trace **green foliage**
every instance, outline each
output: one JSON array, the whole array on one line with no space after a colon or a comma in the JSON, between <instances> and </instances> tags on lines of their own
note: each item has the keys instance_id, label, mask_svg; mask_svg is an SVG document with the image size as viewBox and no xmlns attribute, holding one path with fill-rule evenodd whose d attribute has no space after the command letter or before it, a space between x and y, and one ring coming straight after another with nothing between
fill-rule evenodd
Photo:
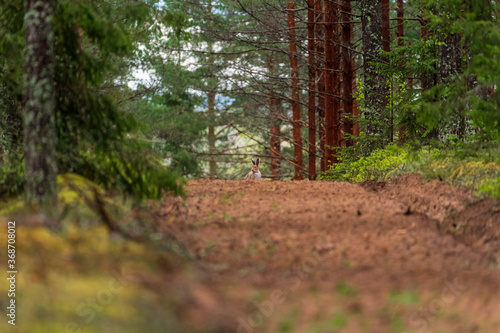
<instances>
[{"instance_id":1,"label":"green foliage","mask_svg":"<svg viewBox=\"0 0 500 333\"><path fill-rule=\"evenodd\" d=\"M174 173L164 167L161 154L151 148L137 132L141 125L130 113L129 101L132 94L138 95L127 87L127 76L135 63L137 41L149 39L151 33L149 28L154 22L153 2L140 2L125 0L114 3L98 0L88 2L58 1L53 22L56 59L56 121L58 137L58 168L60 173L76 173L102 185L107 189L117 189L138 199L161 197L162 193L170 191L177 194L182 194L181 184ZM0 51L3 55L0 59L0 105L2 133L0 144L4 162L1 171L2 183L0 195L11 195L19 193L23 187L23 161L17 152L22 150L23 127L21 117L23 94L23 70L21 61L24 44L22 1L11 0L0 5L1 18L0 31ZM187 157L180 154L177 159L188 165Z\"/></svg>"},{"instance_id":2,"label":"green foliage","mask_svg":"<svg viewBox=\"0 0 500 333\"><path fill-rule=\"evenodd\" d=\"M342 181L360 182L368 180L378 180L376 181L386 180L389 174L402 167L408 160L408 147L400 147L394 144L389 144L383 149L377 149L366 157L362 156L358 159L353 158L353 149L342 149L339 155L339 159L342 163L337 164L323 174L319 179L324 179Z\"/></svg>"},{"instance_id":3,"label":"green foliage","mask_svg":"<svg viewBox=\"0 0 500 333\"><path fill-rule=\"evenodd\" d=\"M22 88L23 74L21 69L23 57L20 53L24 46L24 37L22 33L23 19L23 5L22 1L14 1L7 6L4 2L0 3L0 107L0 153L6 157L16 153L17 149L17 145L22 136L21 117L18 107L23 98Z\"/></svg>"},{"instance_id":4,"label":"green foliage","mask_svg":"<svg viewBox=\"0 0 500 333\"><path fill-rule=\"evenodd\" d=\"M453 185L463 186L478 194L494 197L500 197L500 154L499 143L462 143L456 138L450 138L450 144L438 148L429 146L413 147L409 145L401 146L390 144L383 149L377 149L368 156L355 158L355 152L352 148L340 150L339 158L342 162L324 173L320 179L341 181L360 182L371 180L384 181L397 176L410 173L421 173L425 178L445 180Z\"/></svg>"},{"instance_id":5,"label":"green foliage","mask_svg":"<svg viewBox=\"0 0 500 333\"><path fill-rule=\"evenodd\" d=\"M60 165L61 172L75 172L108 188L112 188L131 194L140 199L147 198L160 198L163 192L171 190L178 195L182 192L175 175L164 167L147 145L139 142L133 134L139 127L136 119L119 107L118 102L122 94L127 92L127 88L111 90L100 88L110 84L107 79L119 74L118 61L133 57L133 28L151 20L151 10L143 3L123 1L124 7L119 9L107 3L103 5L63 3L59 8L56 34L59 38L57 43L60 56L58 83L58 118ZM82 45L74 43L79 40Z\"/></svg>"},{"instance_id":6,"label":"green foliage","mask_svg":"<svg viewBox=\"0 0 500 333\"><path fill-rule=\"evenodd\" d=\"M4 161L0 165L0 198L8 198L19 194L23 191L24 187L24 165L22 162L22 155L18 153L19 154L11 154L4 156Z\"/></svg>"},{"instance_id":7,"label":"green foliage","mask_svg":"<svg viewBox=\"0 0 500 333\"><path fill-rule=\"evenodd\" d=\"M419 1L413 5L424 12L423 17L429 32L424 40L419 36L406 39L404 47L395 47L389 55L392 65L386 70L389 76L401 71L407 77L417 78L415 85L420 85L409 91L404 98L405 102L397 113L397 123L405 126L407 138L414 139L423 136L446 141L450 134L458 135L461 140L465 140L470 136L478 133L490 139L499 139L500 112L496 87L500 81L499 71L500 63L498 58L500 37L500 28L498 24L498 3L485 0L473 1L451 1L433 0L431 1ZM426 91L422 90L422 77L426 78ZM423 128L415 127L415 124L423 124ZM457 39L458 43L452 42L453 38Z\"/></svg>"},{"instance_id":8,"label":"green foliage","mask_svg":"<svg viewBox=\"0 0 500 333\"><path fill-rule=\"evenodd\" d=\"M175 194L179 195L184 193L181 186L182 180L173 172L163 165L155 152L149 150L144 146L132 141L119 142L121 146L107 152L98 150L94 151L79 151L77 155L72 155L70 158L71 172L76 173L104 186L108 189L116 189L126 193L130 194L139 199L151 198L156 199L160 199L163 193L171 191Z\"/></svg>"},{"instance_id":9,"label":"green foliage","mask_svg":"<svg viewBox=\"0 0 500 333\"><path fill-rule=\"evenodd\" d=\"M140 131L142 139L150 142L155 152L166 161L169 168L181 175L193 177L199 176L201 172L200 164L196 152L196 147L202 144L202 137L207 126L207 122L204 117L194 110L195 105L198 101L197 97L187 92L187 88L181 81L184 74L182 70L177 73L177 79L165 82L178 82L177 86L165 93L153 96L148 100L141 100L133 103L130 109L133 113L135 118L141 124ZM174 77L174 73L169 73Z\"/></svg>"}]
</instances>

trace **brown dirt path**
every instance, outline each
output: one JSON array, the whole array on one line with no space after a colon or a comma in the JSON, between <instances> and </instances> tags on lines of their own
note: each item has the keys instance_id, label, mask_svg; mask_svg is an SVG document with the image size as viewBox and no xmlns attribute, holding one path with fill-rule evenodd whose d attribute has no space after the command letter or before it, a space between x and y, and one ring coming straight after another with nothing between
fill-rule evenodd
<instances>
[{"instance_id":1,"label":"brown dirt path","mask_svg":"<svg viewBox=\"0 0 500 333\"><path fill-rule=\"evenodd\" d=\"M453 188L441 181L425 182L414 174L386 183L355 184L328 182L211 181L195 180L189 182L187 201L166 201L158 210L162 218L162 227L177 238L194 256L205 277L195 285L179 279L178 290L190 290L185 297L186 319L194 329L219 332L500 332L500 206L498 201L488 199L475 204L466 190Z\"/></svg>"}]
</instances>

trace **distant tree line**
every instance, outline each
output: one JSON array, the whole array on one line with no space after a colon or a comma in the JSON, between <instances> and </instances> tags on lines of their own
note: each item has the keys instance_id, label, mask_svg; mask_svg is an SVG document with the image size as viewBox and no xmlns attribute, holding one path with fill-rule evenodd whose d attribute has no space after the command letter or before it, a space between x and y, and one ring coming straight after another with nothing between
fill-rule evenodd
<instances>
[{"instance_id":1,"label":"distant tree line","mask_svg":"<svg viewBox=\"0 0 500 333\"><path fill-rule=\"evenodd\" d=\"M249 143L256 143L246 153L269 157L268 177L281 178L293 172L293 179L315 179L319 173L335 166L339 150L351 147L349 151L357 156L362 156L391 142L429 142L433 140L445 141L455 138L462 140L490 140L498 137L497 127L500 114L496 105L496 43L500 35L497 25L498 4L491 1L402 1L377 0L357 1L194 1L167 4L165 8L173 14L183 12L188 18L185 25L186 37L180 49L196 58L198 68L205 68L208 131L210 174L217 175L217 165L236 159L231 153L228 135L247 135ZM214 95L228 97L232 102L222 107L213 103Z\"/></svg>"}]
</instances>

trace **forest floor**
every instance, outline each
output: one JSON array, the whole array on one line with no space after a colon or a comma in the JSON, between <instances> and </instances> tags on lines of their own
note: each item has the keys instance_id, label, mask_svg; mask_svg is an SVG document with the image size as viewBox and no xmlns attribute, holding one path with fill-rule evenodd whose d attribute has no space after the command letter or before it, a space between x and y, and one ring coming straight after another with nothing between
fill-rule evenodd
<instances>
[{"instance_id":1,"label":"forest floor","mask_svg":"<svg viewBox=\"0 0 500 333\"><path fill-rule=\"evenodd\" d=\"M16 296L18 319L16 327L0 322L0 332L106 332L231 333L270 332L324 333L339 332L357 333L416 332L500 333L500 200L474 198L466 189L452 187L439 180L428 182L416 175L407 175L385 183L301 182L196 180L188 181L186 198L166 197L162 201L150 203L148 209L128 213L136 221L150 221L152 244L128 240L109 234L103 225L86 227L84 221L65 224L63 231L54 233L36 224L33 217L11 215L8 219L17 219L16 258L19 268ZM0 247L6 248L6 220L2 218ZM0 304L5 310L7 298L1 297ZM3 281L1 290L8 290L8 283Z\"/></svg>"},{"instance_id":2,"label":"forest floor","mask_svg":"<svg viewBox=\"0 0 500 333\"><path fill-rule=\"evenodd\" d=\"M167 218L161 225L168 232L175 235L206 273L203 288L195 292L193 314L204 327L221 327L228 332L500 332L500 201L473 199L467 190L452 187L439 180L428 182L415 175L408 175L386 183L369 182L362 184L334 182L315 182L215 181L193 180L188 183L188 199L182 206L173 201L161 205L158 212Z\"/></svg>"}]
</instances>

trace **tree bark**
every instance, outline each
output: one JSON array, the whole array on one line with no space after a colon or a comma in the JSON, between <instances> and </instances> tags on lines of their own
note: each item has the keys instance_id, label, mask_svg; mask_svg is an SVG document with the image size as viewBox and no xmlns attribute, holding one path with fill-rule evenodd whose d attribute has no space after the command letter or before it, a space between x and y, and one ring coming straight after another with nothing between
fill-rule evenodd
<instances>
[{"instance_id":1,"label":"tree bark","mask_svg":"<svg viewBox=\"0 0 500 333\"><path fill-rule=\"evenodd\" d=\"M389 0L381 0L382 24L382 48L384 52L390 52L390 15ZM389 141L393 143L394 131L393 125L394 121L393 116L392 102L389 97L390 88L386 86L385 88L384 105L391 103L390 107L389 122ZM382 59L389 64L389 60L386 56Z\"/></svg>"},{"instance_id":2,"label":"tree bark","mask_svg":"<svg viewBox=\"0 0 500 333\"><path fill-rule=\"evenodd\" d=\"M217 177L217 164L215 159L216 151L216 140L215 125L216 121L215 111L216 89L216 84L214 85L208 85L207 102L208 132L208 147L210 159L209 164L209 171L210 177L214 178ZM213 42L209 41L207 46L208 52L207 64L211 72L214 68L215 60L213 54ZM208 6L208 17L212 20L213 12L213 6L212 1L209 1Z\"/></svg>"},{"instance_id":3,"label":"tree bark","mask_svg":"<svg viewBox=\"0 0 500 333\"><path fill-rule=\"evenodd\" d=\"M279 179L281 174L281 161L280 138L280 130L279 121L277 118L277 114L279 114L280 107L278 98L272 97L270 101L270 111L275 118L272 125L271 130L271 140L270 144L271 148L271 174L275 180Z\"/></svg>"},{"instance_id":4,"label":"tree bark","mask_svg":"<svg viewBox=\"0 0 500 333\"><path fill-rule=\"evenodd\" d=\"M439 74L438 83L449 83L451 78L457 74L461 73L462 69L462 59L461 55L462 51L461 44L461 34L454 33L449 35L440 41L444 44L439 48Z\"/></svg>"},{"instance_id":5,"label":"tree bark","mask_svg":"<svg viewBox=\"0 0 500 333\"><path fill-rule=\"evenodd\" d=\"M316 52L317 72L316 70L318 84L317 107L318 133L320 157L320 169L323 173L326 169L326 165L324 156L325 148L325 126L324 128L325 114L324 110L325 102L325 82L324 59L324 25L319 23L315 25L316 33ZM315 0L315 10L317 22L324 22L323 5L323 0Z\"/></svg>"},{"instance_id":6,"label":"tree bark","mask_svg":"<svg viewBox=\"0 0 500 333\"><path fill-rule=\"evenodd\" d=\"M309 76L308 97L308 121L309 133L308 131L309 139L309 159L308 163L309 177L310 180L316 180L316 108L315 104L316 98L316 86L315 82L316 74L315 66L316 68L315 53L315 25L314 0L308 0L308 21L307 25L308 33L308 72Z\"/></svg>"},{"instance_id":7,"label":"tree bark","mask_svg":"<svg viewBox=\"0 0 500 333\"><path fill-rule=\"evenodd\" d=\"M25 178L26 180L25 189L27 204L44 205L55 205L57 201L57 139L55 114L54 59L53 19L55 4L53 0L26 0L24 21L26 42L24 58L26 103L24 113Z\"/></svg>"},{"instance_id":8,"label":"tree bark","mask_svg":"<svg viewBox=\"0 0 500 333\"><path fill-rule=\"evenodd\" d=\"M352 146L354 141L348 137L353 135L353 120L348 118L354 116L353 111L353 66L352 55L350 50L352 46L351 40L352 36L351 9L352 9L351 0L343 0L342 9L342 56L343 78L343 113L348 116L343 118L344 134L347 138L345 141L345 146Z\"/></svg>"},{"instance_id":9,"label":"tree bark","mask_svg":"<svg viewBox=\"0 0 500 333\"><path fill-rule=\"evenodd\" d=\"M430 88L436 85L438 81L439 66L436 64L434 65L435 71L434 73L426 73L422 74L421 79L421 96ZM426 42L431 34L431 36L436 33L435 30L428 30L427 23L429 23L423 20L421 22L421 39ZM431 130L427 137L427 138L438 139L440 134L440 128L438 127ZM433 53L432 56L437 59L439 58L439 54ZM434 8L432 11L434 15L437 15L437 12ZM422 14L425 15L425 10L422 10ZM424 132L424 128L422 128L422 133Z\"/></svg>"},{"instance_id":10,"label":"tree bark","mask_svg":"<svg viewBox=\"0 0 500 333\"><path fill-rule=\"evenodd\" d=\"M353 116L354 120L353 127L353 134L354 136L359 138L360 134L359 123L358 118L359 120L359 111L356 99L353 99ZM353 70L352 88L353 92L356 90L356 76L354 71ZM355 63L353 58L352 63L352 65L353 69ZM356 139L356 142L358 142L358 139Z\"/></svg>"},{"instance_id":11,"label":"tree bark","mask_svg":"<svg viewBox=\"0 0 500 333\"><path fill-rule=\"evenodd\" d=\"M279 122L280 108L279 99L275 93L271 92L269 103L269 110L271 122L271 127L270 131L271 135L270 143L271 161L271 173L274 180L280 179L281 154L280 147L280 120ZM271 54L268 58L268 65L269 73L274 77L274 59Z\"/></svg>"},{"instance_id":12,"label":"tree bark","mask_svg":"<svg viewBox=\"0 0 500 333\"><path fill-rule=\"evenodd\" d=\"M405 45L404 40L405 35L404 34L404 1L402 0L397 0L397 43L398 47L402 47ZM400 142L404 142L404 134L405 130L403 126L401 124L399 127L398 135L398 139ZM409 86L408 89L412 90L412 87L410 87L410 83L411 77L408 81ZM399 86L397 91L401 92L401 87ZM405 54L400 54L403 55ZM412 81L411 84L412 86Z\"/></svg>"},{"instance_id":13,"label":"tree bark","mask_svg":"<svg viewBox=\"0 0 500 333\"><path fill-rule=\"evenodd\" d=\"M389 0L381 0L381 6L382 28L382 47L385 52L389 52L390 50L390 15Z\"/></svg>"},{"instance_id":14,"label":"tree bark","mask_svg":"<svg viewBox=\"0 0 500 333\"><path fill-rule=\"evenodd\" d=\"M404 31L404 1L402 0L397 0L397 39L398 47L403 47L404 45L404 36L405 38Z\"/></svg>"},{"instance_id":15,"label":"tree bark","mask_svg":"<svg viewBox=\"0 0 500 333\"><path fill-rule=\"evenodd\" d=\"M365 0L360 2L360 7L362 18L362 31L364 70L364 86L365 104L363 109L364 117L367 122L365 132L367 136L375 136L383 133L381 127L382 119L382 114L385 107L385 82L383 77L379 74L379 70L376 65L381 60L379 57L382 46L381 4L379 0ZM377 142L372 141L369 148L374 149L384 144L379 138Z\"/></svg>"},{"instance_id":16,"label":"tree bark","mask_svg":"<svg viewBox=\"0 0 500 333\"><path fill-rule=\"evenodd\" d=\"M450 83L454 76L462 73L462 44L461 46L462 39L460 34L453 33L440 40L444 43L440 46L439 53L439 69L438 84L446 84ZM462 107L455 110L456 118L450 125L450 132L458 136L459 139L463 139L465 135L466 119L465 108Z\"/></svg>"},{"instance_id":17,"label":"tree bark","mask_svg":"<svg viewBox=\"0 0 500 333\"><path fill-rule=\"evenodd\" d=\"M294 177L295 180L302 180L303 176L301 169L303 166L302 147L301 130L300 120L301 118L300 111L300 100L298 84L299 84L298 56L297 51L295 24L295 11L293 2L289 2L287 7L288 9L288 23L289 33L290 55L292 86L292 101L293 123L294 156L296 164L295 166Z\"/></svg>"},{"instance_id":18,"label":"tree bark","mask_svg":"<svg viewBox=\"0 0 500 333\"><path fill-rule=\"evenodd\" d=\"M340 147L339 140L339 136L338 91L338 71L339 67L338 54L338 48L335 44L336 32L337 34L338 9L337 5L331 1L327 0L325 4L325 133L325 161L327 169L338 162L336 155L337 151L336 147Z\"/></svg>"}]
</instances>

